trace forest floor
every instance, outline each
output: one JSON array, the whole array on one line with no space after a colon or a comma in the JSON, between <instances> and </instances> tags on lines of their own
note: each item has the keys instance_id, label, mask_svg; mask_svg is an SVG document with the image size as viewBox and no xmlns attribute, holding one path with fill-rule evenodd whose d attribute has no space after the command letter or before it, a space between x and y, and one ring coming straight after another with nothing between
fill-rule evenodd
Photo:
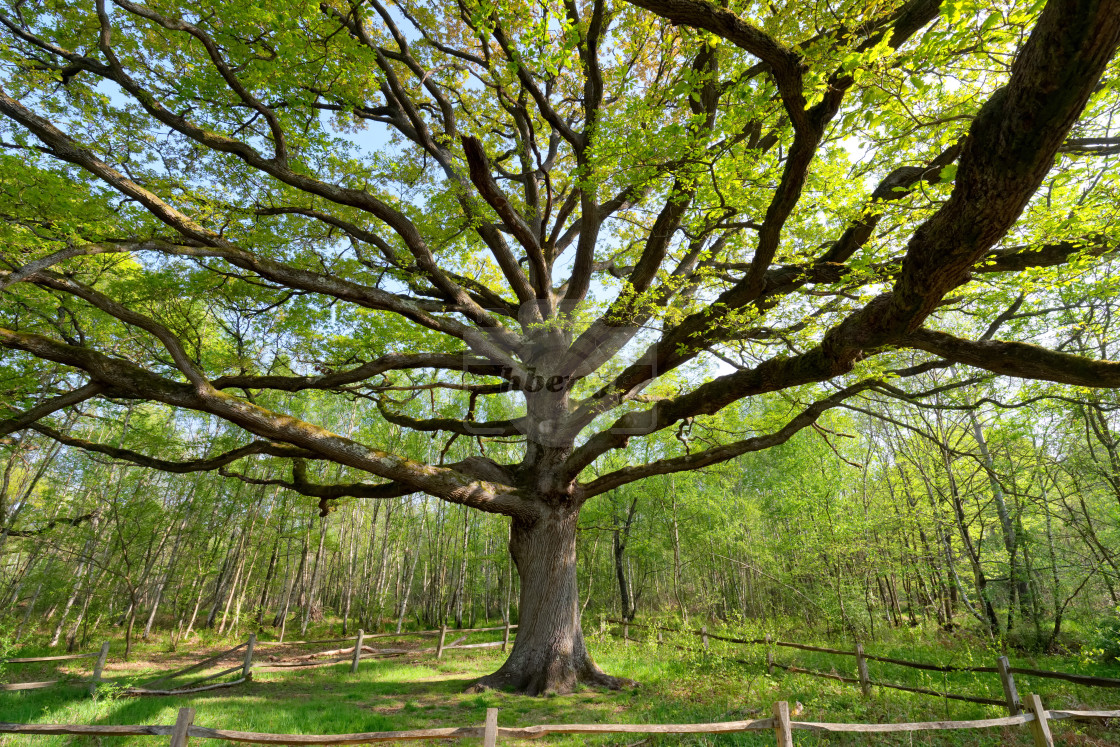
<instances>
[{"instance_id":1,"label":"forest floor","mask_svg":"<svg viewBox=\"0 0 1120 747\"><path fill-rule=\"evenodd\" d=\"M124 643L115 641L101 697L93 702L80 684L0 694L0 721L31 723L111 724L171 724L182 705L196 708L195 725L249 731L297 734L328 734L481 725L488 707L499 708L499 726L557 723L671 723L723 721L768 717L773 701L801 702L803 711L795 720L871 723L996 718L1007 714L1004 709L879 688L866 700L855 685L777 670L766 675L764 648L713 643L710 652L699 651L696 639L668 639L660 646L652 639L626 643L610 637L591 635L588 646L603 670L637 680L641 687L612 693L588 689L570 695L533 698L497 692L464 694L467 685L499 666L503 656L499 649L449 650L439 662L430 652L362 661L359 673L350 674L348 661L329 667L278 672L256 672L251 683L194 695L159 697L121 697L113 693L231 646L234 642L187 646L172 654L154 643L136 645L130 663L118 660ZM822 735L795 731L796 745L1032 745L1029 729L1021 726L980 730L883 735ZM946 635L942 638L899 632L895 639L866 645L868 653L923 662L974 666L993 664L997 654L982 645ZM927 672L870 661L872 679L983 697L1002 698L1000 682L995 674ZM1120 690L1082 687L1056 680L1016 676L1019 692L1038 693L1049 709L1120 709ZM549 737L535 742L544 745L772 745L775 737L769 731L716 736L659 736L644 741L640 735ZM167 737L104 738L64 737L17 737L0 734L0 745L34 746L88 744L103 747L160 747ZM1065 721L1051 723L1057 743L1090 747L1120 744L1120 725L1092 725ZM1012 665L1120 678L1120 666L1083 661L1075 657L1012 657ZM0 673L4 681L48 680L60 674L88 678L89 659L55 665L10 665ZM810 669L853 676L853 658L778 648L777 661ZM261 664L281 655L277 648L261 646L253 660ZM208 672L233 667L240 651ZM366 645L400 648L402 644L377 639ZM18 656L58 653L25 647ZM476 745L478 740L447 740L441 744ZM472 636L469 643L495 639L492 633ZM431 639L413 640L413 647L432 646ZM303 651L340 647L333 644ZM335 637L324 631L315 638Z\"/></svg>"}]
</instances>

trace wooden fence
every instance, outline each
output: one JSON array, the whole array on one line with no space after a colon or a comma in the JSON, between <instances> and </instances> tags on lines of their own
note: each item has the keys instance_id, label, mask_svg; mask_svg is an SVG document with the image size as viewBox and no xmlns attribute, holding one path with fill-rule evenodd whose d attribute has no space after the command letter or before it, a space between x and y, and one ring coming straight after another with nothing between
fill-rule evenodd
<instances>
[{"instance_id":1,"label":"wooden fence","mask_svg":"<svg viewBox=\"0 0 1120 747\"><path fill-rule=\"evenodd\" d=\"M125 689L122 694L129 696L164 696L188 694L235 686L252 680L252 671L284 671L290 669L330 666L346 661L351 661L351 672L357 672L361 659L380 658L416 653L435 653L438 660L445 650L501 647L505 651L511 639L511 632L517 628L516 623L496 627L449 630L445 625L437 630L368 634L360 630L355 637L291 642L275 641L258 642L254 633L245 642L186 667L159 676L140 685ZM352 642L354 646L300 656L301 661L271 665L253 662L254 652L264 646L312 645ZM106 640L99 652L41 657L21 657L2 660L5 664L22 664L95 658L96 662L88 684L91 697L96 695L97 687L101 682L110 644ZM366 641L379 638L404 638L409 637L438 637L435 647L416 649L373 648L365 645ZM244 661L233 667L190 681L166 687L172 680L203 670L236 653L245 648ZM0 684L0 692L36 689L67 683L62 679L45 681ZM469 644L462 643L471 633L503 631L503 641ZM450 643L445 642L449 631L462 636ZM213 682L232 673L241 675L226 682ZM337 656L327 661L312 661L323 656Z\"/></svg>"},{"instance_id":2,"label":"wooden fence","mask_svg":"<svg viewBox=\"0 0 1120 747\"><path fill-rule=\"evenodd\" d=\"M385 658L410 654L435 653L437 659L441 659L445 650L501 647L504 652L510 642L511 631L517 628L516 623L502 626L481 628L450 629L444 626L437 630L395 633L366 634L361 629L355 638L328 639L315 641L279 642L260 642L256 646L281 645L303 645L353 642L354 646L316 652L299 657L293 662L270 664L253 664L252 669L259 671L283 671L294 669L332 666L345 661L351 661L351 672L357 672L362 659ZM402 648L375 648L365 645L367 640L380 638L433 637L437 637L436 646L418 649ZM470 634L503 631L503 641L468 644L463 643ZM460 637L450 643L445 641L449 631ZM320 657L334 657L324 661L314 661Z\"/></svg>"},{"instance_id":3,"label":"wooden fence","mask_svg":"<svg viewBox=\"0 0 1120 747\"><path fill-rule=\"evenodd\" d=\"M5 659L2 663L9 664L22 664L95 658L96 662L88 685L91 696L96 696L97 687L101 682L102 674L111 644L107 641L102 644L100 652L39 657L21 657ZM37 689L62 684L68 684L67 680L58 679L38 682L24 682L4 684L0 684L0 691L11 691ZM80 681L75 684L82 684L87 681Z\"/></svg>"},{"instance_id":4,"label":"wooden fence","mask_svg":"<svg viewBox=\"0 0 1120 747\"><path fill-rule=\"evenodd\" d=\"M271 672L330 666L346 661L351 661L351 672L358 672L360 659L381 658L416 653L435 653L437 659L442 657L444 651L454 649L469 649L501 646L504 652L509 643L511 631L518 625L507 625L497 627L461 629L453 631L459 638L449 643L445 642L449 629L445 626L438 630L366 635L361 629L354 638L283 642L258 642L254 633L245 642L188 666L159 676L140 685L127 688L121 694L128 696L173 696L231 687L251 681L253 670ZM312 645L352 642L354 646L312 653L299 657L293 662L270 664L253 661L254 653L263 646L286 645ZM375 649L364 644L368 640L378 638L426 637L439 636L436 646L422 649L390 648ZM106 641L100 653L36 658L8 659L8 663L21 663L99 657L90 686L91 695L97 691L109 646ZM194 680L167 687L171 681L206 669L238 652L245 648L243 663ZM504 631L503 641L469 644L462 643L471 633ZM19 690L50 686L61 681L56 681L0 685L0 690ZM213 681L234 674L234 679L223 682ZM314 660L325 656L333 657L325 661Z\"/></svg>"},{"instance_id":5,"label":"wooden fence","mask_svg":"<svg viewBox=\"0 0 1120 747\"><path fill-rule=\"evenodd\" d=\"M987 705L1006 706L1011 716L1019 715L1023 707L1014 678L1015 674L1044 678L1058 679L1086 686L1109 687L1120 687L1120 679L1015 667L1011 666L1006 656L998 657L995 666L961 666L930 664L868 654L863 649L862 644L857 643L854 650L836 649L771 639L769 635L760 639L748 639L717 635L708 632L706 626L699 630L677 629L653 625L646 625L606 618L606 622L622 626L621 637L629 641L629 627L657 630L661 631L693 635L701 638L703 649L708 650L710 638L736 644L766 646L766 662L769 674L776 668L787 671L860 685L863 695L869 696L873 686ZM947 673L953 672L994 673L999 675L1004 695L1003 699L985 698L939 691L870 679L868 661L876 661L909 668ZM784 647L813 652L856 658L856 677L816 671L778 662L774 659L773 647Z\"/></svg>"},{"instance_id":6,"label":"wooden fence","mask_svg":"<svg viewBox=\"0 0 1120 747\"><path fill-rule=\"evenodd\" d=\"M773 731L778 747L793 747L793 732L801 730L823 733L897 733L942 730L966 730L1025 725L1031 729L1036 747L1054 747L1049 722L1064 719L1094 720L1120 718L1120 710L1098 711L1046 711L1037 695L1027 695L1027 712L1000 718L966 721L941 721L886 724L864 724L793 721L786 701L774 703L771 718L726 722L681 724L556 724L521 727L498 727L498 708L488 708L484 726L450 727L400 731L323 735L258 733L203 727L194 724L195 708L180 708L175 725L84 725L0 723L0 733L31 735L134 736L170 736L170 747L187 747L190 738L217 739L254 744L334 745L367 744L389 741L482 738L485 747L493 747L502 739L530 739L556 734L713 734L753 731Z\"/></svg>"}]
</instances>

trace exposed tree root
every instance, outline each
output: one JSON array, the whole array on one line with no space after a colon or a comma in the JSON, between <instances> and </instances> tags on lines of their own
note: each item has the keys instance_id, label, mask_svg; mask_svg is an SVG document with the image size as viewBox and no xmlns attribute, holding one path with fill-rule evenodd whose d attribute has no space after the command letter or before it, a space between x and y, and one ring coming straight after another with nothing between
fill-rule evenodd
<instances>
[{"instance_id":1,"label":"exposed tree root","mask_svg":"<svg viewBox=\"0 0 1120 747\"><path fill-rule=\"evenodd\" d=\"M549 694L568 694L574 691L578 685L582 685L613 690L618 690L628 687L637 687L638 683L629 679L606 674L589 661L584 667L576 668L560 665L532 672L518 671L510 671L504 666L496 672L480 679L467 688L467 693L476 693L488 690L499 690L534 696Z\"/></svg>"}]
</instances>

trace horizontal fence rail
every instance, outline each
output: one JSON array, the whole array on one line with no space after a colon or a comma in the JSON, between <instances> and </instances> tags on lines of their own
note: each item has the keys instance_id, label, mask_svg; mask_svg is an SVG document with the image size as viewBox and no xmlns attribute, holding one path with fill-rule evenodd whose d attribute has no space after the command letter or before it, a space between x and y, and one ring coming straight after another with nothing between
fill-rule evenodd
<instances>
[{"instance_id":1,"label":"horizontal fence rail","mask_svg":"<svg viewBox=\"0 0 1120 747\"><path fill-rule=\"evenodd\" d=\"M16 691L38 689L54 686L62 683L64 680L50 680L48 681L35 681L12 683L4 684L0 685L0 691Z\"/></svg>"},{"instance_id":2,"label":"horizontal fence rail","mask_svg":"<svg viewBox=\"0 0 1120 747\"><path fill-rule=\"evenodd\" d=\"M790 721L791 729L822 732L841 733L892 733L941 730L965 730L1027 724L1035 720L1034 714L1021 714L1016 716L966 721L946 721L916 722L889 724L858 724L819 722L804 722Z\"/></svg>"},{"instance_id":3,"label":"horizontal fence rail","mask_svg":"<svg viewBox=\"0 0 1120 747\"><path fill-rule=\"evenodd\" d=\"M11 664L18 664L82 659L87 658L97 658L100 652L91 652L91 653L38 657L30 657L12 658L0 660L0 663Z\"/></svg>"},{"instance_id":4,"label":"horizontal fence rail","mask_svg":"<svg viewBox=\"0 0 1120 747\"><path fill-rule=\"evenodd\" d=\"M675 724L550 724L521 727L498 727L497 722L498 709L488 708L484 725L327 735L262 733L205 727L193 724L195 709L181 708L175 725L88 725L0 723L0 733L27 735L134 736L171 736L170 747L186 747L190 738L215 739L254 744L334 745L363 744L394 741L482 738L484 747L492 747L501 739L531 739L551 735L580 734L714 734L772 730L780 747L792 744L792 731L806 731L824 733L898 733L949 730L967 730L1026 725L1030 727L1036 747L1054 747L1048 721L1068 719L1093 720L1120 718L1120 710L1087 711L1045 710L1037 695L1027 695L1028 712L1000 718L962 721L937 721L877 724L794 721L790 719L788 702L773 703L773 716L768 718L723 722Z\"/></svg>"},{"instance_id":5,"label":"horizontal fence rail","mask_svg":"<svg viewBox=\"0 0 1120 747\"><path fill-rule=\"evenodd\" d=\"M1008 669L1011 673L1044 678L1058 679L1081 685L1097 687L1120 687L1120 679L1049 671L1015 667Z\"/></svg>"},{"instance_id":6,"label":"horizontal fence rail","mask_svg":"<svg viewBox=\"0 0 1120 747\"><path fill-rule=\"evenodd\" d=\"M998 673L998 667L982 666L968 666L940 665L916 662L894 658L865 654L866 659L910 668L947 673L961 672L970 673ZM852 652L843 652L849 654Z\"/></svg>"}]
</instances>

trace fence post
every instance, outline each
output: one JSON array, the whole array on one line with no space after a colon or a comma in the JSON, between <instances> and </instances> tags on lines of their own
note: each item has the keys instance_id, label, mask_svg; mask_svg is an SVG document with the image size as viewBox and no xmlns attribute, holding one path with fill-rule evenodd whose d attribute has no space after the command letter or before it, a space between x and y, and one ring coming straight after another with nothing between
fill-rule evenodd
<instances>
[{"instance_id":1,"label":"fence post","mask_svg":"<svg viewBox=\"0 0 1120 747\"><path fill-rule=\"evenodd\" d=\"M171 736L171 740L170 747L187 747L189 736L189 728L193 722L195 714L195 709L188 707L181 707L179 711Z\"/></svg>"},{"instance_id":2,"label":"fence post","mask_svg":"<svg viewBox=\"0 0 1120 747\"><path fill-rule=\"evenodd\" d=\"M436 658L441 660L444 647L447 628L446 623L441 624L439 640L437 646Z\"/></svg>"},{"instance_id":3,"label":"fence post","mask_svg":"<svg viewBox=\"0 0 1120 747\"><path fill-rule=\"evenodd\" d=\"M1021 703L1010 668L1009 661L1006 656L1000 656L997 661L997 667L1010 715L1014 716L1019 714L1021 710Z\"/></svg>"},{"instance_id":4,"label":"fence post","mask_svg":"<svg viewBox=\"0 0 1120 747\"><path fill-rule=\"evenodd\" d=\"M871 693L871 685L869 677L868 667L862 644L857 642L856 647L857 669L862 693L864 697L870 697Z\"/></svg>"},{"instance_id":5,"label":"fence post","mask_svg":"<svg viewBox=\"0 0 1120 747\"><path fill-rule=\"evenodd\" d=\"M103 670L109 650L110 645L109 641L105 641L102 645L97 659L91 679L89 690L91 697L96 697L97 688L101 681Z\"/></svg>"},{"instance_id":6,"label":"fence post","mask_svg":"<svg viewBox=\"0 0 1120 747\"><path fill-rule=\"evenodd\" d=\"M657 642L659 646L663 644L663 633L660 629L657 632Z\"/></svg>"},{"instance_id":7,"label":"fence post","mask_svg":"<svg viewBox=\"0 0 1120 747\"><path fill-rule=\"evenodd\" d=\"M774 670L774 662L773 651L771 643L771 635L767 633L765 637L766 643L766 658L768 674L772 675Z\"/></svg>"},{"instance_id":8,"label":"fence post","mask_svg":"<svg viewBox=\"0 0 1120 747\"><path fill-rule=\"evenodd\" d=\"M487 710L484 731L484 738L483 747L495 747L497 740L497 722L498 708L488 708Z\"/></svg>"},{"instance_id":9,"label":"fence post","mask_svg":"<svg viewBox=\"0 0 1120 747\"><path fill-rule=\"evenodd\" d=\"M790 722L788 701L778 701L773 704L773 725L778 747L793 747L792 734Z\"/></svg>"},{"instance_id":10,"label":"fence post","mask_svg":"<svg viewBox=\"0 0 1120 747\"><path fill-rule=\"evenodd\" d=\"M702 644L705 651L709 651L709 639L707 634L708 632L707 625L701 627L701 632Z\"/></svg>"},{"instance_id":11,"label":"fence post","mask_svg":"<svg viewBox=\"0 0 1120 747\"><path fill-rule=\"evenodd\" d=\"M502 651L504 654L507 650L509 640L511 627L510 624L510 618L507 614L503 636L502 647Z\"/></svg>"},{"instance_id":12,"label":"fence post","mask_svg":"<svg viewBox=\"0 0 1120 747\"><path fill-rule=\"evenodd\" d=\"M1054 742L1047 721L1048 715L1037 694L1027 694L1027 705L1035 717L1034 721L1030 722L1030 726L1036 747L1054 747Z\"/></svg>"},{"instance_id":13,"label":"fence post","mask_svg":"<svg viewBox=\"0 0 1120 747\"><path fill-rule=\"evenodd\" d=\"M247 648L243 666L242 677L246 679L251 679L252 677L251 671L252 665L252 661L256 640L256 633L251 633L247 642Z\"/></svg>"},{"instance_id":14,"label":"fence post","mask_svg":"<svg viewBox=\"0 0 1120 747\"><path fill-rule=\"evenodd\" d=\"M356 637L356 641L352 663L351 670L352 673L357 673L363 644L364 633L364 629L359 629Z\"/></svg>"}]
</instances>

